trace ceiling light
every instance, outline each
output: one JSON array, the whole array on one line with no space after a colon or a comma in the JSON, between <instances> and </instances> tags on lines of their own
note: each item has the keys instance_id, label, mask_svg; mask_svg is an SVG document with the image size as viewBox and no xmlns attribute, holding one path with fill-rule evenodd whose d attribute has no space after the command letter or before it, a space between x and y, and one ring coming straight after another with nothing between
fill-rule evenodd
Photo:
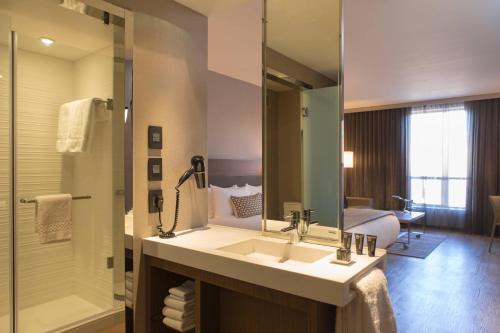
<instances>
[{"instance_id":1,"label":"ceiling light","mask_svg":"<svg viewBox=\"0 0 500 333\"><path fill-rule=\"evenodd\" d=\"M2 77L4 76L0 74L0 79L4 78Z\"/></svg>"},{"instance_id":2,"label":"ceiling light","mask_svg":"<svg viewBox=\"0 0 500 333\"><path fill-rule=\"evenodd\" d=\"M45 37L41 37L40 40L43 45L47 47L51 46L55 41L52 39Z\"/></svg>"}]
</instances>

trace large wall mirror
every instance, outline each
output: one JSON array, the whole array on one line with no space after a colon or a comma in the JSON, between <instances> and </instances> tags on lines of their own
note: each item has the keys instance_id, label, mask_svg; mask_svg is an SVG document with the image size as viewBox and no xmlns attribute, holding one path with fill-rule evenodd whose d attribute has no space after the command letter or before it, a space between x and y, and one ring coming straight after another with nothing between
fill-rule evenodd
<instances>
[{"instance_id":1,"label":"large wall mirror","mask_svg":"<svg viewBox=\"0 0 500 333\"><path fill-rule=\"evenodd\" d=\"M289 224L288 219L295 210L304 215L304 210L312 210L311 223L305 238L337 239L342 214L341 177L342 137L341 124L342 116L340 80L341 46L340 35L341 1L332 1L266 0L265 4L264 37L264 97L264 181L265 187L264 231L280 235Z\"/></svg>"}]
</instances>

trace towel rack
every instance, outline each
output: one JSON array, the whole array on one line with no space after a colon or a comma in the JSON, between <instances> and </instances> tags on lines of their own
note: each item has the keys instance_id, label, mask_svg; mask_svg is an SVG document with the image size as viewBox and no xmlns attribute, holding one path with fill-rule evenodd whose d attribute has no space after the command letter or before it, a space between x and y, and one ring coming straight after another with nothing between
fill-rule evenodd
<instances>
[{"instance_id":1,"label":"towel rack","mask_svg":"<svg viewBox=\"0 0 500 333\"><path fill-rule=\"evenodd\" d=\"M36 203L36 201L35 199L31 199L21 198L20 201L20 203L26 204L31 203ZM79 200L85 199L89 199L93 198L89 195L85 195L87 196L76 196L72 197L72 200Z\"/></svg>"},{"instance_id":2,"label":"towel rack","mask_svg":"<svg viewBox=\"0 0 500 333\"><path fill-rule=\"evenodd\" d=\"M109 99L104 100L100 99L96 100L100 103L104 103L106 105L106 109L109 110L113 110L113 99L107 98Z\"/></svg>"}]
</instances>

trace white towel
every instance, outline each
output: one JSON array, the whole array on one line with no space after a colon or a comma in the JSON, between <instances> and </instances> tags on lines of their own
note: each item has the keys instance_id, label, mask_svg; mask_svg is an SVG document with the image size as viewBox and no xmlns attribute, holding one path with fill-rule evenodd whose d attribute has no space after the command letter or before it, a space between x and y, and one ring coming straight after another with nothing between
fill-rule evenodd
<instances>
[{"instance_id":1,"label":"white towel","mask_svg":"<svg viewBox=\"0 0 500 333\"><path fill-rule=\"evenodd\" d=\"M133 302L133 292L129 290L125 290L125 299L130 301Z\"/></svg>"},{"instance_id":2,"label":"white towel","mask_svg":"<svg viewBox=\"0 0 500 333\"><path fill-rule=\"evenodd\" d=\"M163 316L173 319L181 321L184 320L188 320L195 317L194 316L195 314L194 309L187 311L181 311L165 306L162 311Z\"/></svg>"},{"instance_id":3,"label":"white towel","mask_svg":"<svg viewBox=\"0 0 500 333\"><path fill-rule=\"evenodd\" d=\"M126 299L125 302L126 307L129 307L127 308L133 309L133 301Z\"/></svg>"},{"instance_id":4,"label":"white towel","mask_svg":"<svg viewBox=\"0 0 500 333\"><path fill-rule=\"evenodd\" d=\"M165 296L164 303L167 307L175 309L181 311L189 311L193 309L195 304L194 299L189 301L186 301L178 300L171 295L166 297Z\"/></svg>"},{"instance_id":5,"label":"white towel","mask_svg":"<svg viewBox=\"0 0 500 333\"><path fill-rule=\"evenodd\" d=\"M395 318L390 297L388 292L387 281L383 272L379 268L374 268L357 282L354 285L357 294L353 301L343 308L337 307L336 332L343 333L395 333L397 330Z\"/></svg>"},{"instance_id":6,"label":"white towel","mask_svg":"<svg viewBox=\"0 0 500 333\"><path fill-rule=\"evenodd\" d=\"M163 319L163 323L167 326L175 329L182 332L187 331L191 329L195 326L194 320L186 322L180 321L166 317Z\"/></svg>"},{"instance_id":7,"label":"white towel","mask_svg":"<svg viewBox=\"0 0 500 333\"><path fill-rule=\"evenodd\" d=\"M51 242L71 239L72 235L72 219L71 208L72 196L69 194L59 194L55 195L35 196L36 206L35 230L38 234L40 243L47 243Z\"/></svg>"},{"instance_id":8,"label":"white towel","mask_svg":"<svg viewBox=\"0 0 500 333\"><path fill-rule=\"evenodd\" d=\"M133 281L127 280L125 282L125 289L128 290L133 291Z\"/></svg>"},{"instance_id":9,"label":"white towel","mask_svg":"<svg viewBox=\"0 0 500 333\"><path fill-rule=\"evenodd\" d=\"M126 271L125 273L125 277L127 281L133 281L133 271Z\"/></svg>"},{"instance_id":10,"label":"white towel","mask_svg":"<svg viewBox=\"0 0 500 333\"><path fill-rule=\"evenodd\" d=\"M187 280L181 285L177 287L171 288L169 289L169 293L174 296L178 299L183 300L189 300L193 298L194 298L194 282L191 280Z\"/></svg>"},{"instance_id":11,"label":"white towel","mask_svg":"<svg viewBox=\"0 0 500 333\"><path fill-rule=\"evenodd\" d=\"M105 104L100 102L102 100L95 98L88 98L63 104L60 108L59 115L56 148L59 153L74 153L85 152L88 148L92 132L94 119L99 119Z\"/></svg>"}]
</instances>

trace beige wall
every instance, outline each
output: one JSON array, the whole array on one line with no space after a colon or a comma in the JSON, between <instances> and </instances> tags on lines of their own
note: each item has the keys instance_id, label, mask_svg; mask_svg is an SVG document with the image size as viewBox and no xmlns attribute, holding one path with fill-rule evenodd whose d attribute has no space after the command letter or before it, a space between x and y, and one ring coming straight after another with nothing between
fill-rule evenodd
<instances>
[{"instance_id":1,"label":"beige wall","mask_svg":"<svg viewBox=\"0 0 500 333\"><path fill-rule=\"evenodd\" d=\"M230 77L209 70L208 83L208 158L227 159L240 159L249 160L262 159L262 87Z\"/></svg>"},{"instance_id":2,"label":"beige wall","mask_svg":"<svg viewBox=\"0 0 500 333\"><path fill-rule=\"evenodd\" d=\"M150 188L162 188L164 192L165 207L163 216L164 228L169 228L173 221L175 194L174 188L180 176L190 165L190 159L194 154L207 155L207 18L171 1L148 1L143 3L134 15L134 100L134 268L136 293L135 308L136 312L135 321L136 331L143 332L146 319L142 314L145 306L145 289L143 263L141 259L141 238L156 234L157 214L148 214L147 195ZM197 190L193 178L181 187L181 201L178 230L199 226L207 223L207 190ZM164 169L163 182L148 183L146 170L149 153L147 146L147 125L163 126L164 147L161 153ZM153 12L161 18L144 14Z\"/></svg>"},{"instance_id":3,"label":"beige wall","mask_svg":"<svg viewBox=\"0 0 500 333\"><path fill-rule=\"evenodd\" d=\"M10 230L9 217L9 199L10 195L9 178L10 167L9 144L9 114L10 110L9 89L9 78L8 74L9 64L8 47L0 46L0 71L3 77L0 81L0 268L0 306L0 317L9 313L9 302L10 284L9 286L10 272L9 259L10 251L9 228ZM0 331L9 329L2 326L0 326ZM3 34L3 26L0 29Z\"/></svg>"},{"instance_id":4,"label":"beige wall","mask_svg":"<svg viewBox=\"0 0 500 333\"><path fill-rule=\"evenodd\" d=\"M209 16L208 21L208 66L209 72L208 83L208 153L210 158L225 159L240 159L249 160L262 159L262 6L262 0L250 0L245 3L239 4Z\"/></svg>"},{"instance_id":5,"label":"beige wall","mask_svg":"<svg viewBox=\"0 0 500 333\"><path fill-rule=\"evenodd\" d=\"M250 0L245 3L237 5L212 15L208 19L208 66L209 70L258 86L262 85L262 6L263 0Z\"/></svg>"}]
</instances>

